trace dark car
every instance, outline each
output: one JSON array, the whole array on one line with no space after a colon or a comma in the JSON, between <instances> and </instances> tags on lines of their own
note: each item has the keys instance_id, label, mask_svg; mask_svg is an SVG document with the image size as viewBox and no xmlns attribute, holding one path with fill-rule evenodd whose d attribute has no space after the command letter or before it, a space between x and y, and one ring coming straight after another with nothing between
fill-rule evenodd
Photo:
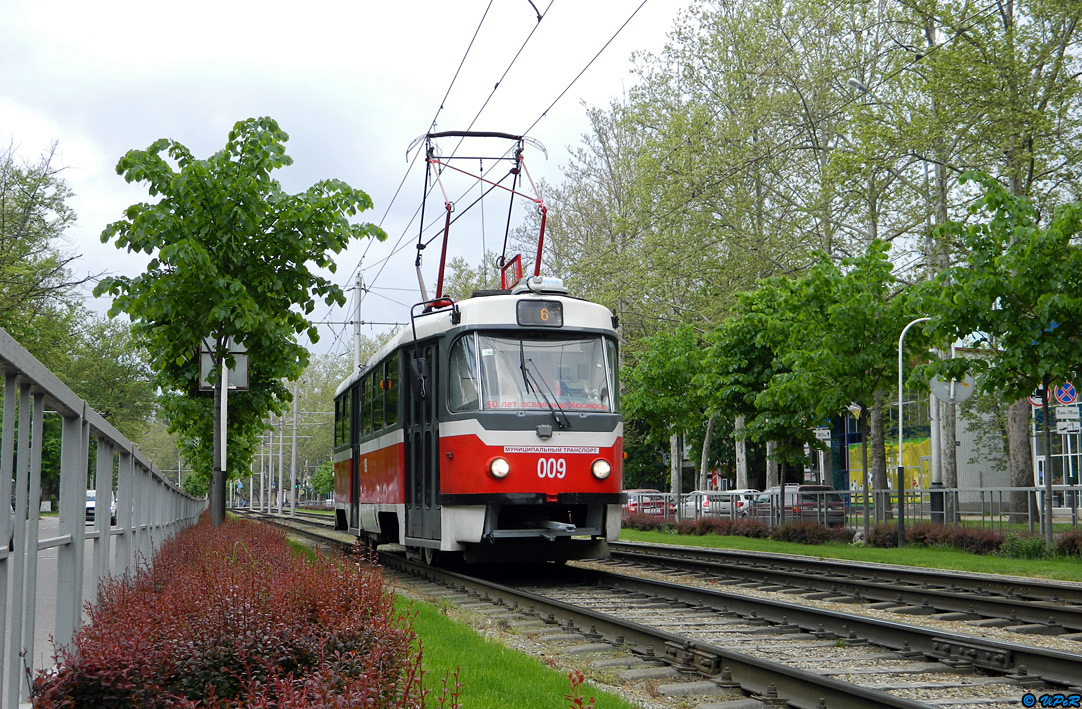
<instances>
[{"instance_id":1,"label":"dark car","mask_svg":"<svg viewBox=\"0 0 1082 709\"><path fill-rule=\"evenodd\" d=\"M752 509L752 517L768 524L777 524L794 521L808 521L831 526L844 526L846 519L846 509L844 500L838 491L827 485L799 484L785 484L783 500L780 486L773 486L759 494Z\"/></svg>"}]
</instances>

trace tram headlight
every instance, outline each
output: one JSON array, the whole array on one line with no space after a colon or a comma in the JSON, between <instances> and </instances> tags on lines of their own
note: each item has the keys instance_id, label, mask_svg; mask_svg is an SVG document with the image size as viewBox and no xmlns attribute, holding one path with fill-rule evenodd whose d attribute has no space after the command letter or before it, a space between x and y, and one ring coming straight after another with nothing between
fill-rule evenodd
<instances>
[{"instance_id":1,"label":"tram headlight","mask_svg":"<svg viewBox=\"0 0 1082 709\"><path fill-rule=\"evenodd\" d=\"M591 466L591 473L599 480L604 480L611 474L611 466L605 459L598 459L593 462Z\"/></svg>"},{"instance_id":2,"label":"tram headlight","mask_svg":"<svg viewBox=\"0 0 1082 709\"><path fill-rule=\"evenodd\" d=\"M495 478L502 479L508 475L510 468L510 466L507 460L503 458L497 457L490 462L489 469L490 474Z\"/></svg>"}]
</instances>

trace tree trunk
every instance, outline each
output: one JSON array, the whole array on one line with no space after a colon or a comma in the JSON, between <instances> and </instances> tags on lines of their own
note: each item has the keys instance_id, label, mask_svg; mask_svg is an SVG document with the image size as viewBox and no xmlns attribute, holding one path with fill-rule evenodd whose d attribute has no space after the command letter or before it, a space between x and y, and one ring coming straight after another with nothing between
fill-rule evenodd
<instances>
[{"instance_id":1,"label":"tree trunk","mask_svg":"<svg viewBox=\"0 0 1082 709\"><path fill-rule=\"evenodd\" d=\"M882 521L893 518L890 491L891 487L888 482L886 466L884 432L884 393L881 389L875 393L869 416L870 435L871 441L871 476L874 489L882 491L881 504L876 505L877 512L876 517L878 521Z\"/></svg>"},{"instance_id":2,"label":"tree trunk","mask_svg":"<svg viewBox=\"0 0 1082 709\"><path fill-rule=\"evenodd\" d=\"M745 434L746 429L744 415L736 417L735 428L736 437L735 442L736 472L736 489L747 489L750 487L748 483L747 456Z\"/></svg>"},{"instance_id":3,"label":"tree trunk","mask_svg":"<svg viewBox=\"0 0 1082 709\"><path fill-rule=\"evenodd\" d=\"M776 441L768 441L766 444L766 486L768 488L781 484L779 467L776 454L776 450L778 445Z\"/></svg>"},{"instance_id":4,"label":"tree trunk","mask_svg":"<svg viewBox=\"0 0 1082 709\"><path fill-rule=\"evenodd\" d=\"M702 447L699 475L699 480L696 489L701 490L709 489L710 476L709 471L709 454L712 444L713 433L716 415L711 415L708 419Z\"/></svg>"},{"instance_id":5,"label":"tree trunk","mask_svg":"<svg viewBox=\"0 0 1082 709\"><path fill-rule=\"evenodd\" d=\"M945 486L950 489L958 489L958 479L956 433L957 409L955 405L939 401L939 408L940 434L939 440L941 456L942 480ZM957 511L955 507L956 496L948 495L945 501L944 511L946 523L957 523Z\"/></svg>"},{"instance_id":6,"label":"tree trunk","mask_svg":"<svg viewBox=\"0 0 1082 709\"><path fill-rule=\"evenodd\" d=\"M1011 404L1008 410L1007 425L1008 471L1011 486L1018 488L1031 488L1035 485L1030 437L1030 423L1031 407L1028 399L1022 399ZM1022 524L1028 522L1030 512L1036 513L1036 501L1033 495L1023 489L1010 494L1010 524Z\"/></svg>"},{"instance_id":7,"label":"tree trunk","mask_svg":"<svg viewBox=\"0 0 1082 709\"><path fill-rule=\"evenodd\" d=\"M682 495L682 458L680 448L680 435L674 432L670 438L670 458L671 486L670 491L676 504L676 514L678 520L681 512L680 496Z\"/></svg>"},{"instance_id":8,"label":"tree trunk","mask_svg":"<svg viewBox=\"0 0 1082 709\"><path fill-rule=\"evenodd\" d=\"M868 540L870 531L869 512L868 506L872 490L870 485L869 470L868 440L869 436L868 414L866 407L861 406L858 421L858 425L861 435L862 473L863 503L863 523L864 541Z\"/></svg>"}]
</instances>

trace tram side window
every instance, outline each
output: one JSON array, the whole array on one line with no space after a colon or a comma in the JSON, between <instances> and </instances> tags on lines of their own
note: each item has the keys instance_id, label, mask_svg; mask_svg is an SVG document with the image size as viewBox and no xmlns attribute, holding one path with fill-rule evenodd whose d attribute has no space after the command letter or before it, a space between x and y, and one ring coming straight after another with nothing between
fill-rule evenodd
<instances>
[{"instance_id":1,"label":"tram side window","mask_svg":"<svg viewBox=\"0 0 1082 709\"><path fill-rule=\"evenodd\" d=\"M618 359L617 345L615 341L607 338L605 340L608 369L609 391L611 398L611 411L620 411L619 402Z\"/></svg>"},{"instance_id":2,"label":"tram side window","mask_svg":"<svg viewBox=\"0 0 1082 709\"><path fill-rule=\"evenodd\" d=\"M384 425L384 421L383 410L385 398L385 380L384 375L385 369L385 365L381 364L373 371L372 380L373 403L372 407L373 417L373 428L377 431L382 429Z\"/></svg>"},{"instance_id":3,"label":"tram side window","mask_svg":"<svg viewBox=\"0 0 1082 709\"><path fill-rule=\"evenodd\" d=\"M371 386L373 377L369 375L362 380L361 391L363 399L362 410L364 412L363 419L363 431L364 435L372 433L373 429L372 402L373 400Z\"/></svg>"},{"instance_id":4,"label":"tram side window","mask_svg":"<svg viewBox=\"0 0 1082 709\"><path fill-rule=\"evenodd\" d=\"M452 411L474 411L480 409L480 389L478 385L477 371L476 340L472 334L459 338L453 345L450 353L449 370L449 406Z\"/></svg>"},{"instance_id":5,"label":"tram side window","mask_svg":"<svg viewBox=\"0 0 1082 709\"><path fill-rule=\"evenodd\" d=\"M385 422L386 426L392 426L397 422L398 404L398 369L399 361L396 356L386 363L386 367L385 412Z\"/></svg>"},{"instance_id":6,"label":"tram side window","mask_svg":"<svg viewBox=\"0 0 1082 709\"><path fill-rule=\"evenodd\" d=\"M350 392L347 391L340 400L341 404L341 419L340 444L345 445L350 442L352 435L351 423L352 413L351 397Z\"/></svg>"},{"instance_id":7,"label":"tram side window","mask_svg":"<svg viewBox=\"0 0 1082 709\"><path fill-rule=\"evenodd\" d=\"M335 418L334 435L334 443L335 447L340 446L342 442L342 437L341 433L342 429L342 409L343 399L339 398L335 400L335 407L334 414Z\"/></svg>"}]
</instances>

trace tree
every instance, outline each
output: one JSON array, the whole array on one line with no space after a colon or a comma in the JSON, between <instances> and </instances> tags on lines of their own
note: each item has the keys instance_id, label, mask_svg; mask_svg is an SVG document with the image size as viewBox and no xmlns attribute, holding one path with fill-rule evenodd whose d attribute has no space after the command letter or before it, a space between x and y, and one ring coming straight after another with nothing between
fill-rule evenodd
<instances>
[{"instance_id":1,"label":"tree","mask_svg":"<svg viewBox=\"0 0 1082 709\"><path fill-rule=\"evenodd\" d=\"M695 381L708 401L708 413L734 421L734 428L737 488L745 488L753 484L748 475L746 449L746 441L765 443L783 442L780 449L774 450L772 463L787 464L803 458L802 443L806 433L803 414L798 415L795 427L788 425L792 418L780 411L759 410L756 397L768 386L771 379L784 369L779 352L788 340L786 314L778 308L793 284L787 279L775 278L762 281L758 289L737 294L735 312L708 335L710 346L704 355L704 367Z\"/></svg>"},{"instance_id":2,"label":"tree","mask_svg":"<svg viewBox=\"0 0 1082 709\"><path fill-rule=\"evenodd\" d=\"M768 388L760 397L769 402L790 402L809 413L808 426L845 412L854 401L862 408L861 422L867 445L870 434L872 487L887 489L883 412L896 368L897 342L903 328L913 319L913 307L905 291L898 288L888 256L889 244L874 240L864 254L856 258L842 260L841 266L823 255L805 278L798 279L786 302L792 324L788 345L781 357L788 370L773 377ZM905 341L911 352L921 351L923 344L919 333L912 333Z\"/></svg>"},{"instance_id":3,"label":"tree","mask_svg":"<svg viewBox=\"0 0 1082 709\"><path fill-rule=\"evenodd\" d=\"M320 496L325 497L331 494L334 488L334 478L333 467L330 462L323 462L312 475L311 484L314 493Z\"/></svg>"},{"instance_id":4,"label":"tree","mask_svg":"<svg viewBox=\"0 0 1082 709\"><path fill-rule=\"evenodd\" d=\"M78 288L90 278L77 279L72 273L70 264L78 256L63 249L64 232L75 222L76 216L68 203L73 194L54 164L56 147L55 143L37 162L18 163L13 148L0 153L0 325L37 357L46 361L64 349L79 301Z\"/></svg>"},{"instance_id":5,"label":"tree","mask_svg":"<svg viewBox=\"0 0 1082 709\"><path fill-rule=\"evenodd\" d=\"M670 439L670 462L672 466L672 492L677 495L683 494L680 464L683 456L676 443L681 436L698 429L703 419L702 414L704 408L692 385L693 379L702 366L702 348L691 326L683 326L674 333L660 333L646 340L647 346L633 366L625 369L622 376L627 388L623 401L628 418L643 418L649 426L647 440L655 444Z\"/></svg>"},{"instance_id":6,"label":"tree","mask_svg":"<svg viewBox=\"0 0 1082 709\"><path fill-rule=\"evenodd\" d=\"M307 351L296 343L295 335L307 330L310 341L318 341L318 331L307 319L319 298L329 305L346 303L342 289L310 268L309 264L335 272L332 255L341 251L351 239L386 236L377 226L347 220L372 206L369 196L339 180L327 179L294 196L284 192L271 173L292 163L285 151L286 134L271 117L239 121L230 133L224 149L205 159L196 159L183 144L161 138L144 150L131 150L118 162L117 171L129 182L144 182L157 202L134 204L125 211L125 218L106 226L101 241L114 240L117 247L153 256L144 273L136 277L112 276L101 280L94 292L115 297L109 314L126 313L131 317L133 335L148 352L157 383L166 394L166 412L190 453L184 457L199 470L212 473L210 489L212 520L217 524L224 518L225 474L221 459L220 404L222 397L221 367L235 365L229 341L245 344L249 358L249 392L230 395L228 470L247 471L252 449L268 413L282 413L291 396L283 381L297 378L308 361ZM214 387L213 403L197 394L198 350L205 337L209 343L214 369L209 378Z\"/></svg>"},{"instance_id":7,"label":"tree","mask_svg":"<svg viewBox=\"0 0 1082 709\"><path fill-rule=\"evenodd\" d=\"M498 289L500 285L499 270L495 267L496 255L487 250L483 256L483 263L476 269L471 268L463 257L453 257L447 265L447 271L443 288L443 294L455 300L470 298L475 290Z\"/></svg>"},{"instance_id":8,"label":"tree","mask_svg":"<svg viewBox=\"0 0 1082 709\"><path fill-rule=\"evenodd\" d=\"M76 331L72 333L69 350L62 365L55 368L62 380L124 435L133 440L138 440L146 429L157 407L153 376L146 363L145 354L132 340L129 324L125 321L108 319L86 313Z\"/></svg>"},{"instance_id":9,"label":"tree","mask_svg":"<svg viewBox=\"0 0 1082 709\"><path fill-rule=\"evenodd\" d=\"M965 175L985 190L969 211L980 219L971 223L950 222L941 229L964 244L968 251L966 261L953 267L923 292L923 310L932 315L931 327L936 338L944 343L966 338L975 346L988 348L984 356L935 362L929 371L958 378L967 368L982 375L983 388L998 392L1012 402L1022 402L1037 388L1042 386L1047 397L1049 384L1072 378L1082 369L1079 347L1082 328L1082 252L1075 242L1082 228L1082 202L1076 201L1057 207L1046 228L1039 225L1039 216L1031 201L1013 194L996 180L979 172ZM1012 486L1027 487L1033 482L1028 425L1024 439L1008 436L1008 459ZM1019 514L1027 508L1024 494L1012 497L1012 511ZM1045 496L1045 520L1051 520L1051 497ZM1051 545L1051 524L1045 524L1046 540ZM1009 418L1017 417L1017 404L1012 406ZM1028 402L1025 411L1028 424Z\"/></svg>"}]
</instances>

